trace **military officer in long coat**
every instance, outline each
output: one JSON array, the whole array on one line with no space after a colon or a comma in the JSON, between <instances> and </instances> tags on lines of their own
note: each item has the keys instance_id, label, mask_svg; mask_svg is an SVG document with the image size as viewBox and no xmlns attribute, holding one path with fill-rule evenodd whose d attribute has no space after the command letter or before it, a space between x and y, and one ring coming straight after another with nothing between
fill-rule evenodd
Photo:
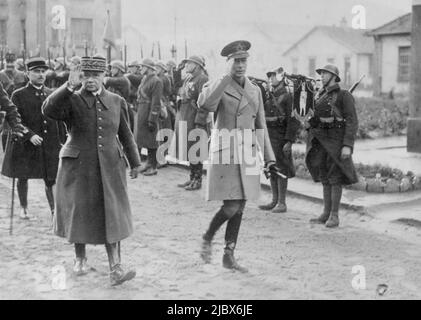
<instances>
[{"instance_id":1,"label":"military officer in long coat","mask_svg":"<svg viewBox=\"0 0 421 320\"><path fill-rule=\"evenodd\" d=\"M353 148L358 126L358 120L353 96L349 91L341 89L339 85L340 79L338 68L332 64L316 70L321 76L323 86L315 98L315 105L314 116L310 119L309 124L308 146L306 159L306 163L314 181L323 183L324 210L320 217L311 220L312 223L324 224L329 228L336 228L339 224L339 208L342 195L342 186L356 183L358 180L352 159Z\"/></svg>"},{"instance_id":2,"label":"military officer in long coat","mask_svg":"<svg viewBox=\"0 0 421 320\"><path fill-rule=\"evenodd\" d=\"M82 58L81 71L71 71L69 81L48 97L43 106L43 113L52 119L64 121L68 128L69 136L60 153L60 161L57 180L57 190L55 232L58 236L63 237L75 245L76 256L74 270L77 275L87 274L86 244L105 244L110 266L110 276L112 285L118 285L133 278L135 274L134 270L124 271L121 266L120 241L130 236L133 230L131 212L128 196L126 176L127 164L131 167L130 178L137 178L140 162L138 150L128 124L127 113L127 104L123 98L106 90L102 85L106 69L106 59L100 56ZM74 91L79 85L82 81L82 89Z\"/></svg>"},{"instance_id":3,"label":"military officer in long coat","mask_svg":"<svg viewBox=\"0 0 421 320\"><path fill-rule=\"evenodd\" d=\"M292 144L296 141L296 136L300 126L300 122L292 116L292 95L288 91L284 80L277 77L282 77L282 67L267 73L269 86L265 90L266 97L265 108L265 117L271 143L273 149L275 154L277 166L285 178L273 175L270 179L272 194L272 202L258 207L263 210L271 210L275 213L282 213L287 211L286 200L286 194L288 183L288 179L295 177L295 170L292 155Z\"/></svg>"},{"instance_id":4,"label":"military officer in long coat","mask_svg":"<svg viewBox=\"0 0 421 320\"><path fill-rule=\"evenodd\" d=\"M187 76L180 91L181 104L176 119L175 127L178 157L181 160L188 160L190 163L190 177L188 181L177 186L189 191L200 190L202 186L203 164L200 160L200 155L195 159L190 159L189 155L189 151L192 146L197 143L197 140L193 141L188 140L189 135L196 127L195 120L198 110L197 101L204 85L209 80L205 70L205 61L203 57L195 55L183 60L181 65L184 66ZM203 129L207 130L208 124L204 124Z\"/></svg>"},{"instance_id":5,"label":"military officer in long coat","mask_svg":"<svg viewBox=\"0 0 421 320\"><path fill-rule=\"evenodd\" d=\"M2 174L12 178L17 178L17 187L21 208L20 219L32 219L34 216L28 213L28 179L43 179L45 184L45 189L46 195L52 214L54 214L54 202L53 187L55 183L58 168L59 154L62 145L66 140L64 124L60 121L54 121L44 116L41 111L41 107L46 98L52 93L51 89L45 87L46 73L48 67L44 59L40 57L38 58L33 58L27 61L27 66L29 82L25 87L15 91L12 96L12 101L17 107L22 118L22 122L29 131L21 141L16 143L9 139L5 154L5 158L3 164Z\"/></svg>"},{"instance_id":6,"label":"military officer in long coat","mask_svg":"<svg viewBox=\"0 0 421 320\"><path fill-rule=\"evenodd\" d=\"M268 169L275 165L275 157L270 142L266 125L261 90L246 77L247 64L251 45L249 41L237 41L229 44L222 50L221 55L227 58L228 64L228 74L221 79L206 84L199 98L199 110L195 122L204 126L209 112L215 112L216 116L215 129L212 134L210 150L210 163L207 178L207 199L213 201L222 201L223 205L213 218L207 231L204 235L201 255L205 262L209 262L211 254L211 243L218 229L226 222L225 245L223 260L223 267L247 273L245 268L239 265L234 258L234 250L236 246L243 214L247 200L259 199L260 189L260 158L258 154L258 147L262 153Z\"/></svg>"},{"instance_id":7,"label":"military officer in long coat","mask_svg":"<svg viewBox=\"0 0 421 320\"><path fill-rule=\"evenodd\" d=\"M137 133L137 142L139 151L143 148L148 149L148 157L146 162L142 167L140 171L144 176L153 176L157 174L157 167L158 163L157 158L157 150L159 146L157 135L160 128L161 103L163 91L163 83L156 74L156 68L154 62L150 59L146 58L140 63L141 67L142 81L138 89L138 120L137 124L138 128Z\"/></svg>"}]
</instances>

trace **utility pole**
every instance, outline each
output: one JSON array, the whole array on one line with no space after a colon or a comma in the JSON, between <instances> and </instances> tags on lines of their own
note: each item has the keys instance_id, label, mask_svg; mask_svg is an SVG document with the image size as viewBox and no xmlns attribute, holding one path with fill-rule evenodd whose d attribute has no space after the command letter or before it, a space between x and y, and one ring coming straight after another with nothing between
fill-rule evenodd
<instances>
[{"instance_id":1,"label":"utility pole","mask_svg":"<svg viewBox=\"0 0 421 320\"><path fill-rule=\"evenodd\" d=\"M421 74L421 0L413 0L412 13L411 52L410 84L410 96L409 103L410 113L408 121L407 146L408 152L412 152L421 153Z\"/></svg>"}]
</instances>

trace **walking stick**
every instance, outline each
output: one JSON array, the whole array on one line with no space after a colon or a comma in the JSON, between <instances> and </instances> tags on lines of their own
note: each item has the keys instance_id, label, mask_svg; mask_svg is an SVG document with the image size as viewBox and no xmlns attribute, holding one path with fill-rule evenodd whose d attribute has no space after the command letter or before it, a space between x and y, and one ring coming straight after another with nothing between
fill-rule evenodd
<instances>
[{"instance_id":1,"label":"walking stick","mask_svg":"<svg viewBox=\"0 0 421 320\"><path fill-rule=\"evenodd\" d=\"M15 184L16 180L17 179L13 178L12 183L12 201L11 208L10 223L10 227L9 234L12 235L13 233L13 226L14 210L14 206L15 188Z\"/></svg>"}]
</instances>

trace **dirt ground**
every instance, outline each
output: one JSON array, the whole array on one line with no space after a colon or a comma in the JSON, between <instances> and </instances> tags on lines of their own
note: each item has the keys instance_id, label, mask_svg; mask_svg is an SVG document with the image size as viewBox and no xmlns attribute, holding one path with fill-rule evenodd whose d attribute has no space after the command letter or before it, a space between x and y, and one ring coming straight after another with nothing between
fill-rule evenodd
<instances>
[{"instance_id":1,"label":"dirt ground","mask_svg":"<svg viewBox=\"0 0 421 320\"><path fill-rule=\"evenodd\" d=\"M107 255L103 246L88 246L88 263L94 269L86 276L77 278L72 275L73 247L64 240L53 235L42 181L30 181L29 190L30 211L39 217L38 221L27 222L15 219L13 236L8 235L11 179L0 178L0 299L204 299L208 300L229 299L421 299L421 232L416 227L387 223L377 218L360 216L354 212L341 211L341 228L329 230L322 226L311 226L307 221L321 212L321 205L297 198L288 198L289 211L285 214L276 214L259 211L257 205L269 199L269 192L263 192L260 201L247 204L236 253L239 263L249 268L249 274L241 274L225 270L221 265L224 229L217 234L212 264L204 265L199 256L200 238L221 203L204 201L204 190L197 192L186 192L176 187L177 183L184 182L188 174L182 168L163 168L156 177L142 177L129 183L135 233L122 243L123 263L137 269L137 278L117 288L109 287ZM353 288L354 277L363 275L362 269L365 273L366 289ZM387 284L385 295L379 295L377 289L380 284ZM57 272L63 281L57 285ZM20 210L16 199L17 215Z\"/></svg>"}]
</instances>

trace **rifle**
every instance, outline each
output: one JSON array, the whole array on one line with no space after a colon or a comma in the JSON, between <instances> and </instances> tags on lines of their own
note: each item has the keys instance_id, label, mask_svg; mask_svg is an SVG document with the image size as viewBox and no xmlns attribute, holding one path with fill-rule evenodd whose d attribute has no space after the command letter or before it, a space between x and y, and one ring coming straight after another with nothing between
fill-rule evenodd
<instances>
[{"instance_id":1,"label":"rifle","mask_svg":"<svg viewBox=\"0 0 421 320\"><path fill-rule=\"evenodd\" d=\"M3 70L4 68L4 48L5 47L1 46L1 53L0 51L1 58L0 56L1 62L1 68L0 70Z\"/></svg>"},{"instance_id":2,"label":"rifle","mask_svg":"<svg viewBox=\"0 0 421 320\"><path fill-rule=\"evenodd\" d=\"M365 77L367 75L363 75L350 89L349 92L352 94L362 81Z\"/></svg>"}]
</instances>

